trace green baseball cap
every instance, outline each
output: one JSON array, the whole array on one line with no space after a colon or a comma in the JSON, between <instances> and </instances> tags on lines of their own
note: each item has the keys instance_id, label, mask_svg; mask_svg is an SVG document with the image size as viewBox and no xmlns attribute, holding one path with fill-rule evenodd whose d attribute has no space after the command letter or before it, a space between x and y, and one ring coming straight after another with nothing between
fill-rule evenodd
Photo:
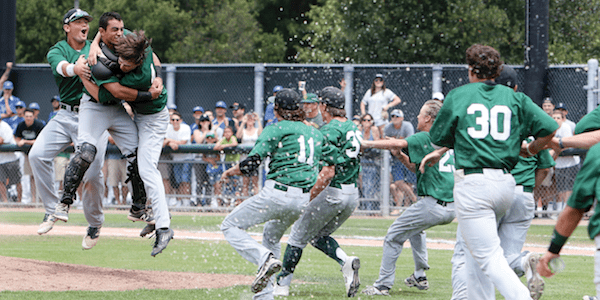
<instances>
[{"instance_id":1,"label":"green baseball cap","mask_svg":"<svg viewBox=\"0 0 600 300\"><path fill-rule=\"evenodd\" d=\"M307 93L306 95L306 99L304 99L300 102L303 103L319 103L320 101L316 94L312 93Z\"/></svg>"}]
</instances>

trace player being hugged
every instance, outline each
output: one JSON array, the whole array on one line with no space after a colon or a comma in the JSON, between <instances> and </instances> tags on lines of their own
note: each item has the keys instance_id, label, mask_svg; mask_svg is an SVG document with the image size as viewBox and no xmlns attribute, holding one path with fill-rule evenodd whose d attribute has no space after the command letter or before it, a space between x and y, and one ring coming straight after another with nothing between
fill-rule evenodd
<instances>
[{"instance_id":1,"label":"player being hugged","mask_svg":"<svg viewBox=\"0 0 600 300\"><path fill-rule=\"evenodd\" d=\"M497 84L493 81L501 72L502 61L498 52L492 47L476 44L467 49L466 54L468 69L469 84L456 88L448 94L430 131L432 142L436 145L454 149L456 170L453 196L456 203L456 213L461 233L468 250L466 267L469 271L467 285L468 299L495 299L494 285L506 299L531 299L530 292L522 283L510 267L503 254L497 229L497 222L511 206L514 200L515 181L510 172L517 163L521 148L521 143L529 134L537 138L524 149L524 155L533 156L543 149L553 136L558 126L545 112L523 93L516 93L507 86ZM433 152L423 159L420 168L422 171L426 163L438 161L444 148Z\"/></svg>"},{"instance_id":2,"label":"player being hugged","mask_svg":"<svg viewBox=\"0 0 600 300\"><path fill-rule=\"evenodd\" d=\"M221 225L221 229L230 245L247 260L259 266L258 274L251 287L255 299L273 299L273 283L270 277L281 269L282 263L278 258L280 254L280 240L284 233L299 217L310 200L310 191L317 181L318 171L317 167L322 155L321 149L329 147L322 134L315 128L304 124L305 115L300 106L300 94L290 89L283 89L277 93L274 105L275 115L279 122L264 129L247 158L223 173L221 181L235 175L249 175L256 171L263 160L269 155L271 160L264 188L256 195L246 200L238 206L226 217ZM249 227L265 222L262 244L255 241L246 231Z\"/></svg>"},{"instance_id":3,"label":"player being hugged","mask_svg":"<svg viewBox=\"0 0 600 300\"><path fill-rule=\"evenodd\" d=\"M360 285L358 270L360 266L360 261L358 257L348 256L339 246L336 240L330 236L336 230L348 219L358 205L359 194L357 184L360 167L360 132L352 121L346 118L345 99L343 92L339 89L334 87L327 87L319 92L320 101L319 109L326 124L320 129L323 135L331 146L323 151L322 167L316 184L311 190L311 201L301 216L292 228L284 256L282 273L278 274L274 295L279 296L288 296L293 273L302 255L303 250L309 242L315 247L336 261L342 268L342 273L345 281L346 293L347 297L354 297Z\"/></svg>"}]
</instances>

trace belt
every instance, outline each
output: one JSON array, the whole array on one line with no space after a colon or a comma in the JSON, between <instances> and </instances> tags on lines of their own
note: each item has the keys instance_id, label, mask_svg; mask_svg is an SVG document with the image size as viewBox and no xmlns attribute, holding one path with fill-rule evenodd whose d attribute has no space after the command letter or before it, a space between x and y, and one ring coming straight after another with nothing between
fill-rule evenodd
<instances>
[{"instance_id":1,"label":"belt","mask_svg":"<svg viewBox=\"0 0 600 300\"><path fill-rule=\"evenodd\" d=\"M441 206L445 207L450 203L452 202L446 202L441 200L437 200L437 204L441 205Z\"/></svg>"},{"instance_id":2,"label":"belt","mask_svg":"<svg viewBox=\"0 0 600 300\"><path fill-rule=\"evenodd\" d=\"M523 191L525 192L532 193L534 189L533 187L529 186L523 186Z\"/></svg>"},{"instance_id":3,"label":"belt","mask_svg":"<svg viewBox=\"0 0 600 300\"><path fill-rule=\"evenodd\" d=\"M332 183L330 186L334 188L342 189L342 188L342 184L341 184L337 182L336 183ZM344 184L343 185L350 186L357 187L357 184L355 183L353 184Z\"/></svg>"},{"instance_id":4,"label":"belt","mask_svg":"<svg viewBox=\"0 0 600 300\"><path fill-rule=\"evenodd\" d=\"M482 174L484 173L483 170L485 169L481 168L465 168L464 171L464 175L478 174ZM499 169L497 170L501 170L505 173L503 174L508 174L509 172L505 169ZM489 168L492 169L498 169L496 168Z\"/></svg>"},{"instance_id":5,"label":"belt","mask_svg":"<svg viewBox=\"0 0 600 300\"><path fill-rule=\"evenodd\" d=\"M283 185L277 184L278 183L274 184L274 188L278 190L280 190L286 192L288 191L288 187ZM305 193L306 193L310 192L311 188L309 187L305 187L307 188L302 188L302 192Z\"/></svg>"},{"instance_id":6,"label":"belt","mask_svg":"<svg viewBox=\"0 0 600 300\"><path fill-rule=\"evenodd\" d=\"M66 111L78 113L79 109L79 106L77 105L73 106L65 103L60 103L60 105L61 109L68 110Z\"/></svg>"}]
</instances>

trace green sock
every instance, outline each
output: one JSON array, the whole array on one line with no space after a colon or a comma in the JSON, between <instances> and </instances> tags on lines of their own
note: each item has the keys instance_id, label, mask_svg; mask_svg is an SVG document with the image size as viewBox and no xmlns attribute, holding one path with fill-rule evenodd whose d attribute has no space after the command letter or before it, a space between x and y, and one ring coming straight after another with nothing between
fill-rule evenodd
<instances>
[{"instance_id":1,"label":"green sock","mask_svg":"<svg viewBox=\"0 0 600 300\"><path fill-rule=\"evenodd\" d=\"M344 261L339 258L336 254L336 252L339 247L339 245L336 240L329 236L325 236L327 237L322 237L317 240L312 242L311 244L316 248L323 252L330 257L335 260L341 265L343 265Z\"/></svg>"},{"instance_id":2,"label":"green sock","mask_svg":"<svg viewBox=\"0 0 600 300\"><path fill-rule=\"evenodd\" d=\"M295 268L297 265L302 255L303 249L294 246L288 245L286 248L283 259L283 263L281 272L277 276L277 281L282 278L294 272Z\"/></svg>"}]
</instances>

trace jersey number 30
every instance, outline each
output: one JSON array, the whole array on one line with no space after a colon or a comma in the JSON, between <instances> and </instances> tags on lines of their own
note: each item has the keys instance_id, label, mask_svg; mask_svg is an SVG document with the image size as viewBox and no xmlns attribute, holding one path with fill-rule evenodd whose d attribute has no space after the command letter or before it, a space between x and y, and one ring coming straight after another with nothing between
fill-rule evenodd
<instances>
[{"instance_id":1,"label":"jersey number 30","mask_svg":"<svg viewBox=\"0 0 600 300\"><path fill-rule=\"evenodd\" d=\"M476 124L479 125L480 129L473 127L468 127L467 131L470 136L475 139L483 139L490 135L495 140L500 141L504 141L508 139L510 135L512 112L508 106L500 105L493 106L490 110L482 104L475 103L468 106L467 113L470 115L475 115L478 111L481 115L475 119ZM499 131L500 127L499 120L500 120L499 115L503 115L502 132Z\"/></svg>"}]
</instances>

